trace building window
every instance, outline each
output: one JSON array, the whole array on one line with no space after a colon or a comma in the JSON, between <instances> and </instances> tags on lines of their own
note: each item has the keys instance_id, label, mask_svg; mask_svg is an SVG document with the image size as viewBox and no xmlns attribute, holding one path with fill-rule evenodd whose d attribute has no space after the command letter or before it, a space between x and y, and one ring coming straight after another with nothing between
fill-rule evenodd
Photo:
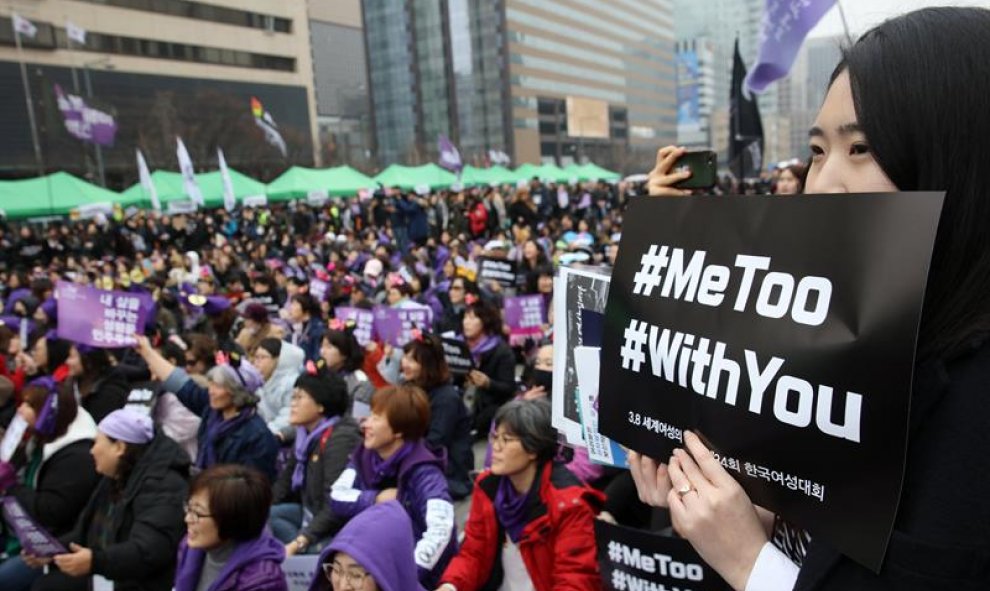
<instances>
[{"instance_id":1,"label":"building window","mask_svg":"<svg viewBox=\"0 0 990 591\"><path fill-rule=\"evenodd\" d=\"M186 0L80 0L86 2L142 11L244 27L268 30L273 32L292 33L292 20L280 17Z\"/></svg>"}]
</instances>

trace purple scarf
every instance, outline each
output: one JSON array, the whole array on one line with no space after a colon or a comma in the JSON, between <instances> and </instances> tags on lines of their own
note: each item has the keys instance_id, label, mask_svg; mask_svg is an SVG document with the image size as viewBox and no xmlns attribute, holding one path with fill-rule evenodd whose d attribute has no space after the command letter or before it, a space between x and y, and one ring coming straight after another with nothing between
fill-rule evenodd
<instances>
[{"instance_id":1,"label":"purple scarf","mask_svg":"<svg viewBox=\"0 0 990 591\"><path fill-rule=\"evenodd\" d=\"M254 407L242 409L235 417L225 421L219 412L211 410L207 418L206 441L200 441L200 452L197 459L197 467L204 469L217 463L216 450L217 443L230 432L240 427L254 416Z\"/></svg>"},{"instance_id":2,"label":"purple scarf","mask_svg":"<svg viewBox=\"0 0 990 591\"><path fill-rule=\"evenodd\" d=\"M365 481L369 487L376 488L383 482L392 478L397 478L399 469L403 461L412 451L415 446L414 442L405 442L394 454L387 459L383 459L377 452L368 453L370 474L366 474L367 478Z\"/></svg>"},{"instance_id":3,"label":"purple scarf","mask_svg":"<svg viewBox=\"0 0 990 591\"><path fill-rule=\"evenodd\" d=\"M493 503L498 521L503 527L514 544L518 544L523 528L526 524L528 503L533 489L524 494L517 491L507 476L503 476L500 480ZM534 481L534 487L539 482L539 471Z\"/></svg>"},{"instance_id":4,"label":"purple scarf","mask_svg":"<svg viewBox=\"0 0 990 591\"><path fill-rule=\"evenodd\" d=\"M472 346L469 343L469 348L476 365L480 365L480 359L482 355L496 348L500 340L498 336L490 335L479 341L476 345Z\"/></svg>"},{"instance_id":5,"label":"purple scarf","mask_svg":"<svg viewBox=\"0 0 990 591\"><path fill-rule=\"evenodd\" d=\"M324 419L307 435L305 427L297 427L294 448L294 452L296 463L293 473L291 483L293 493L298 490L303 486L305 479L307 454L312 444L320 439L323 433L328 429L334 426L340 417L338 416Z\"/></svg>"}]
</instances>

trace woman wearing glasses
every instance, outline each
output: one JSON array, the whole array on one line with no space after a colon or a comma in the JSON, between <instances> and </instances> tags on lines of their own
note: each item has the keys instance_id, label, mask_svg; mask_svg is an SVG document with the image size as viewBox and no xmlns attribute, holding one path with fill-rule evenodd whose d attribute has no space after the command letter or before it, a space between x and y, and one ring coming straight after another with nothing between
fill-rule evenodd
<instances>
[{"instance_id":1,"label":"woman wearing glasses","mask_svg":"<svg viewBox=\"0 0 990 591\"><path fill-rule=\"evenodd\" d=\"M556 431L552 428L550 405L544 400L514 400L501 407L495 415L495 430L490 436L493 451L491 469L479 475L475 486L461 549L444 573L438 591L474 591L482 589L601 589L601 582L597 562L593 523L603 501L602 494L584 485L565 468L551 461L557 451Z\"/></svg>"},{"instance_id":2,"label":"woman wearing glasses","mask_svg":"<svg viewBox=\"0 0 990 591\"><path fill-rule=\"evenodd\" d=\"M373 506L352 519L335 537L329 546L312 583L309 591L425 591L417 582L417 566L414 560L414 542L410 518L401 505L394 500Z\"/></svg>"},{"instance_id":3,"label":"woman wearing glasses","mask_svg":"<svg viewBox=\"0 0 990 591\"><path fill-rule=\"evenodd\" d=\"M201 472L192 482L188 501L184 508L188 534L179 547L179 558L175 579L175 591L217 591L224 589L243 591L287 591L286 578L280 566L285 557L285 548L265 527L272 496L269 481L258 470L236 465L219 465Z\"/></svg>"}]
</instances>

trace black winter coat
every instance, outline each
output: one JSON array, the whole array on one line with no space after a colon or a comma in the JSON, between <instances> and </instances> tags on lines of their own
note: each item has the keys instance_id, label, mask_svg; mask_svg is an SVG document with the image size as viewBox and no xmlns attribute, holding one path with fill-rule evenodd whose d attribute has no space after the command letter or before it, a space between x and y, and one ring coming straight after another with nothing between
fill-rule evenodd
<instances>
[{"instance_id":1,"label":"black winter coat","mask_svg":"<svg viewBox=\"0 0 990 591\"><path fill-rule=\"evenodd\" d=\"M106 548L93 549L92 572L115 582L115 591L168 591L172 590L178 545L186 530L183 507L188 493L189 457L174 441L158 431L133 469L108 524L112 540ZM96 511L105 512L111 501L111 478L102 478L72 532L61 539L66 546L71 542L90 549L95 541L88 539ZM66 577L53 568L52 573L37 581L33 590L59 588ZM51 577L51 584L45 583Z\"/></svg>"},{"instance_id":2,"label":"black winter coat","mask_svg":"<svg viewBox=\"0 0 990 591\"><path fill-rule=\"evenodd\" d=\"M500 340L498 345L493 349L481 355L478 370L487 375L492 383L486 388L478 388L475 403L474 427L479 434L487 434L492 420L498 408L513 397L516 391L515 374L515 359L512 350L504 341Z\"/></svg>"},{"instance_id":3,"label":"black winter coat","mask_svg":"<svg viewBox=\"0 0 990 591\"><path fill-rule=\"evenodd\" d=\"M426 439L430 447L436 450L443 450L447 460L445 474L452 499L456 500L467 497L473 488L469 472L474 468L474 460L470 430L471 422L468 412L457 387L448 382L429 391L430 409L430 424Z\"/></svg>"},{"instance_id":4,"label":"black winter coat","mask_svg":"<svg viewBox=\"0 0 990 591\"><path fill-rule=\"evenodd\" d=\"M984 591L990 588L990 475L985 454L990 447L990 342L985 341L970 351L951 360L931 362L916 368L910 413L909 443L904 484L893 533L879 576L839 554L835 550L813 539L794 590L835 590L850 591L879 589L904 591L923 590Z\"/></svg>"},{"instance_id":5,"label":"black winter coat","mask_svg":"<svg viewBox=\"0 0 990 591\"><path fill-rule=\"evenodd\" d=\"M87 410L97 424L110 413L123 407L126 403L130 390L130 386L122 374L116 370L111 370L106 376L97 381L90 393L82 398L82 406Z\"/></svg>"},{"instance_id":6,"label":"black winter coat","mask_svg":"<svg viewBox=\"0 0 990 591\"><path fill-rule=\"evenodd\" d=\"M81 439L63 447L42 463L38 470L35 489L21 483L8 489L7 493L14 496L27 513L33 517L53 535L58 536L69 533L86 504L99 480L90 452L93 443L93 439Z\"/></svg>"},{"instance_id":7,"label":"black winter coat","mask_svg":"<svg viewBox=\"0 0 990 591\"><path fill-rule=\"evenodd\" d=\"M292 491L292 477L297 461L290 448L289 458L274 485L274 504L293 502L301 503L304 509L312 512L313 516L309 524L299 532L313 544L336 533L346 521L334 515L330 508L329 497L332 486L346 467L351 454L362 441L362 435L357 423L351 416L342 417L334 426L333 430L326 442L325 447L321 447L318 440L313 442L307 453L307 460L305 481L301 491Z\"/></svg>"}]
</instances>

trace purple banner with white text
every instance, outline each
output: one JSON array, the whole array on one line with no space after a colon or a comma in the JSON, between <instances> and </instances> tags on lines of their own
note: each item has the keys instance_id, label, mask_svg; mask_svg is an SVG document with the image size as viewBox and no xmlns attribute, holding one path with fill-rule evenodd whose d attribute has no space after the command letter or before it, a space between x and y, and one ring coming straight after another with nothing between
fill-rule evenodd
<instances>
[{"instance_id":1,"label":"purple banner with white text","mask_svg":"<svg viewBox=\"0 0 990 591\"><path fill-rule=\"evenodd\" d=\"M432 326L432 310L426 307L420 308L397 308L379 307L374 310L374 326L377 337L382 341L397 347L401 347L411 340L411 330L416 329L428 332Z\"/></svg>"},{"instance_id":2,"label":"purple banner with white text","mask_svg":"<svg viewBox=\"0 0 990 591\"><path fill-rule=\"evenodd\" d=\"M13 496L3 497L3 516L8 525L13 529L24 551L28 554L38 557L47 558L66 553L66 548L54 537L33 520Z\"/></svg>"},{"instance_id":3,"label":"purple banner with white text","mask_svg":"<svg viewBox=\"0 0 990 591\"><path fill-rule=\"evenodd\" d=\"M110 348L130 346L136 343L132 335L143 333L147 317L155 304L150 294L118 291L107 291L67 282L57 282L56 297L59 312L58 337L95 347Z\"/></svg>"}]
</instances>

